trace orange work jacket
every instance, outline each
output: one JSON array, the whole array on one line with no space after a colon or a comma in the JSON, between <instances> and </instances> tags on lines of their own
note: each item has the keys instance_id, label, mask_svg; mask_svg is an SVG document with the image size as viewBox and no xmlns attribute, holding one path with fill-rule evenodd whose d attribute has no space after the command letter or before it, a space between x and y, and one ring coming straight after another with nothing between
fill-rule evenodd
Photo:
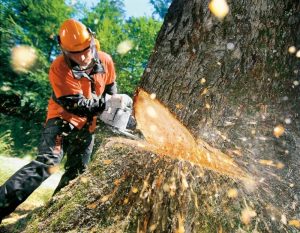
<instances>
[{"instance_id":1,"label":"orange work jacket","mask_svg":"<svg viewBox=\"0 0 300 233\"><path fill-rule=\"evenodd\" d=\"M90 80L86 78L76 79L74 78L71 70L68 66L62 54L55 59L51 65L49 73L49 80L56 98L63 96L70 95L81 94L88 99L92 98L92 93ZM98 73L93 75L95 83L95 89L97 96L102 95L105 89L105 86L111 84L115 81L116 77L114 65L112 58L106 52L99 51L98 54L104 68L105 73ZM51 96L48 103L48 107L47 120L58 117L63 119L73 124L76 128L81 129L87 122L87 117L79 116L71 113L66 110L56 102L55 102ZM95 130L97 117L94 116L89 128L90 132L92 132Z\"/></svg>"}]
</instances>

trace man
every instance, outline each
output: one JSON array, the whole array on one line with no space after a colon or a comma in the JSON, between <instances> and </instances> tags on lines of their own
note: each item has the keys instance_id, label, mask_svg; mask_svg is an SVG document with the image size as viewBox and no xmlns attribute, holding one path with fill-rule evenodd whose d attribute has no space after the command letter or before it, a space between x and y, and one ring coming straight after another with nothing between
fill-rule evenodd
<instances>
[{"instance_id":1,"label":"man","mask_svg":"<svg viewBox=\"0 0 300 233\"><path fill-rule=\"evenodd\" d=\"M0 221L6 216L15 210L16 207L26 200L29 195L46 179L50 176L54 169L60 162L65 152L67 159L65 165L65 172L55 192L56 193L78 175L84 171L90 159L94 143L94 132L96 125L96 121L97 115L105 109L104 96L106 93L111 95L117 93L115 78L115 71L113 61L109 55L96 49L96 43L91 30L81 23L73 19L69 19L62 24L59 32L58 41L62 51L62 55L57 57L53 62L50 68L49 77L53 92L49 101L47 119L38 150L37 158L19 170L0 187Z\"/></svg>"}]
</instances>

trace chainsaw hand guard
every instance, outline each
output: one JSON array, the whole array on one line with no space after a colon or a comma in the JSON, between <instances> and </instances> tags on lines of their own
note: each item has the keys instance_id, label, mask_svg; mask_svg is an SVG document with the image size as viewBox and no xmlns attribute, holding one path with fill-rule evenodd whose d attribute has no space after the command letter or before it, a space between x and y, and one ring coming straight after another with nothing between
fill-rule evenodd
<instances>
[{"instance_id":1,"label":"chainsaw hand guard","mask_svg":"<svg viewBox=\"0 0 300 233\"><path fill-rule=\"evenodd\" d=\"M115 128L120 131L122 131L126 130L129 121L131 117L132 111L132 106L133 102L131 98L127 95L123 94L115 94L111 96L110 95L106 95L106 100L105 109L99 116L100 118L104 123L114 127Z\"/></svg>"}]
</instances>

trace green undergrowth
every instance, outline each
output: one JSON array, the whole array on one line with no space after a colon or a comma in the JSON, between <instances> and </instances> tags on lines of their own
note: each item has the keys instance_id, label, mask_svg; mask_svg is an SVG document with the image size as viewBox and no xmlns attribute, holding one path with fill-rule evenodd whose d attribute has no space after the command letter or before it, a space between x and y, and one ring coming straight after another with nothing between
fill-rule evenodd
<instances>
[{"instance_id":1,"label":"green undergrowth","mask_svg":"<svg viewBox=\"0 0 300 233\"><path fill-rule=\"evenodd\" d=\"M17 157L21 158L28 157L33 158L36 154L36 149L38 145L42 128L42 122L37 123L35 119L29 120L25 120L21 118L12 116L8 116L0 113L0 122L1 120L0 129L0 154L3 155L13 157Z\"/></svg>"}]
</instances>

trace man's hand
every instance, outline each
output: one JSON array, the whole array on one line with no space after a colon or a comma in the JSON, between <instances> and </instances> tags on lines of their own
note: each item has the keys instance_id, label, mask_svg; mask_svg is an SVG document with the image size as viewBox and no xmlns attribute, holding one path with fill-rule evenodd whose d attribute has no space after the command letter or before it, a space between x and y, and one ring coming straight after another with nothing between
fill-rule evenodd
<instances>
[{"instance_id":1,"label":"man's hand","mask_svg":"<svg viewBox=\"0 0 300 233\"><path fill-rule=\"evenodd\" d=\"M94 99L98 99L99 103L99 107L98 114L100 114L105 110L106 106L106 100L104 96L104 95L98 97L97 95L93 94L92 95Z\"/></svg>"}]
</instances>

